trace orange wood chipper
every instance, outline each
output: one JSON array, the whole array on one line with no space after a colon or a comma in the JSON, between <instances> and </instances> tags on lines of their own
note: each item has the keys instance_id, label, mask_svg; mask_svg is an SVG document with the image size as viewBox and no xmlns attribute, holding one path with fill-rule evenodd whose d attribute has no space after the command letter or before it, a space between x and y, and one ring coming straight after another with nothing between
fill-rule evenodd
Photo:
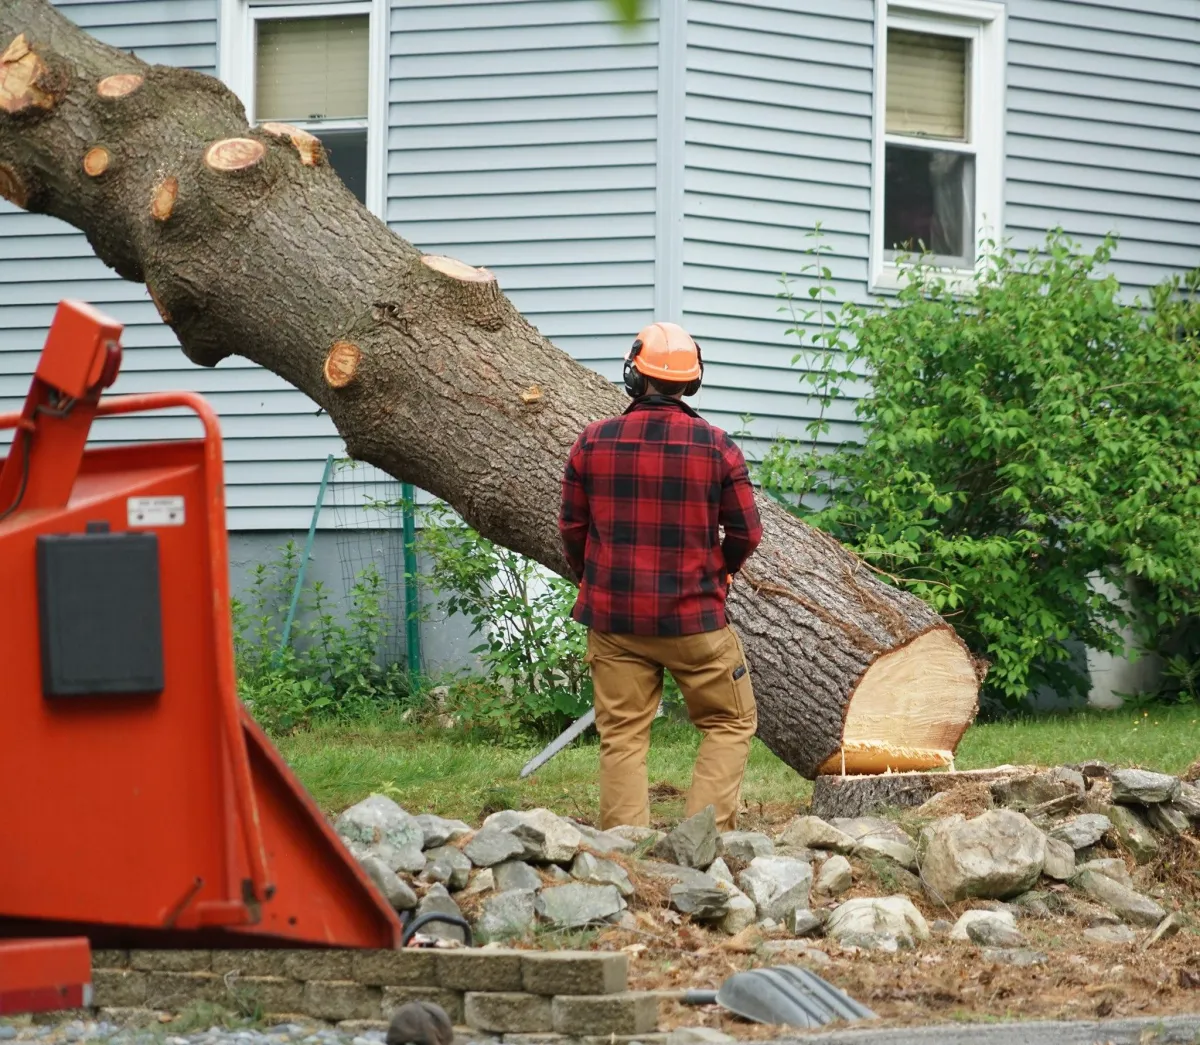
<instances>
[{"instance_id":1,"label":"orange wood chipper","mask_svg":"<svg viewBox=\"0 0 1200 1045\"><path fill-rule=\"evenodd\" d=\"M201 397L183 392L103 398L121 366L121 325L83 303L60 303L21 414L0 417L13 436L0 476L0 635L4 646L0 682L0 1014L86 1004L91 946L120 948L322 946L393 948L400 944L402 925L237 698L231 625L221 438L217 416ZM177 408L196 414L204 431L201 439L87 449L93 418L124 416Z\"/></svg>"}]
</instances>

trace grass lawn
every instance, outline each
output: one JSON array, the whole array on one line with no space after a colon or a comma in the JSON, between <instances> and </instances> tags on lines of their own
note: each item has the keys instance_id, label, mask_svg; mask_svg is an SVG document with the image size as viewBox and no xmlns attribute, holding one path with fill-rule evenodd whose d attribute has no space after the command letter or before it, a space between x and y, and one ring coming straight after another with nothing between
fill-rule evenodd
<instances>
[{"instance_id":1,"label":"grass lawn","mask_svg":"<svg viewBox=\"0 0 1200 1045\"><path fill-rule=\"evenodd\" d=\"M475 742L447 731L412 728L385 721L321 726L277 741L281 752L322 807L335 813L373 791L385 790L412 812L431 812L476 822L487 809L545 806L564 814L593 818L598 808L597 768L598 750L594 734L563 752L526 782L518 778L519 770L541 746L535 743L507 745ZM1200 755L1200 708L1174 707L1148 712L1084 712L972 726L959 748L956 766L961 769L1028 763L1051 765L1097 758L1119 765L1136 765L1178 774ZM700 735L688 725L659 720L655 725L649 761L650 783L664 785L652 791L654 812L665 816L682 810L676 789L686 789ZM755 740L743 790L747 803L794 803L808 796L811 786Z\"/></svg>"}]
</instances>

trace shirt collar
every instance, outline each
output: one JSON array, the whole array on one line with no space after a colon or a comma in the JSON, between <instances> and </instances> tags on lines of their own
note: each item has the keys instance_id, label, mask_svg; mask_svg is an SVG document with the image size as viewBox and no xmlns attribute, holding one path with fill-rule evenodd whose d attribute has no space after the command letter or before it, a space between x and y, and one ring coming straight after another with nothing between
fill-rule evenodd
<instances>
[{"instance_id":1,"label":"shirt collar","mask_svg":"<svg viewBox=\"0 0 1200 1045\"><path fill-rule=\"evenodd\" d=\"M658 394L649 394L635 398L622 414L628 414L641 409L668 408L679 409L693 418L700 419L700 415L691 407L679 399Z\"/></svg>"}]
</instances>

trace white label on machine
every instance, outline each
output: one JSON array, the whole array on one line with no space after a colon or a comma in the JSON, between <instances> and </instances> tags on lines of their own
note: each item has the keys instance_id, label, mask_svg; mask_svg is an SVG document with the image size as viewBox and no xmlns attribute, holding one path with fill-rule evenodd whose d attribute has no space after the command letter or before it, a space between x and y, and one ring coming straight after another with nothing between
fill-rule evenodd
<instances>
[{"instance_id":1,"label":"white label on machine","mask_svg":"<svg viewBox=\"0 0 1200 1045\"><path fill-rule=\"evenodd\" d=\"M167 497L127 498L128 527L132 528L145 527L182 526L185 522L185 502L182 496Z\"/></svg>"}]
</instances>

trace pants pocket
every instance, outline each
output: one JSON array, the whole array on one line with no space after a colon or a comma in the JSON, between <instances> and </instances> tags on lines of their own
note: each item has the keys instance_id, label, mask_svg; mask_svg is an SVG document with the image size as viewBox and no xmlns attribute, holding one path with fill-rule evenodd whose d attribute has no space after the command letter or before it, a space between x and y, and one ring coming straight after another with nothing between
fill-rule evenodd
<instances>
[{"instance_id":1,"label":"pants pocket","mask_svg":"<svg viewBox=\"0 0 1200 1045\"><path fill-rule=\"evenodd\" d=\"M740 718L755 717L756 709L749 669L740 640L733 628L727 626L720 634L720 660L725 672L725 681L730 687L732 704Z\"/></svg>"}]
</instances>

